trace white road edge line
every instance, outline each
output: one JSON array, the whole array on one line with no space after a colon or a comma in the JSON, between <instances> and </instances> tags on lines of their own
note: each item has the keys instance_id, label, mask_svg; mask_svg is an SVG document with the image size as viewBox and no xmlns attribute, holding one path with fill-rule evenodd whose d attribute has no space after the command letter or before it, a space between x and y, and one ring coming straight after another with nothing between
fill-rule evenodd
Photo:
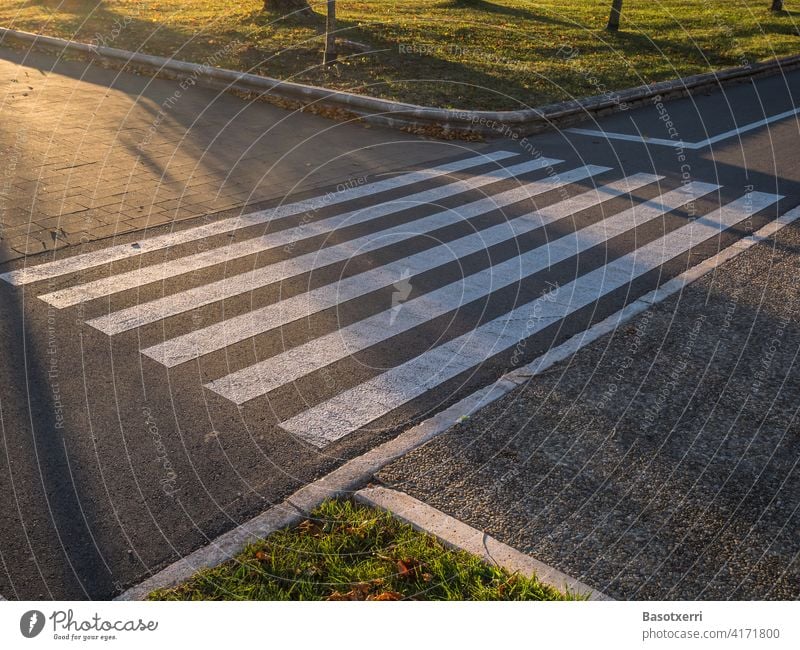
<instances>
[{"instance_id":1,"label":"white road edge line","mask_svg":"<svg viewBox=\"0 0 800 650\"><path fill-rule=\"evenodd\" d=\"M601 131L601 130L577 128L566 128L565 132L597 137L665 146L690 150L698 150L710 145L756 129L774 122L800 113L800 107L788 110L770 117L729 130L698 142L688 142L657 138L650 138L643 136Z\"/></svg>"},{"instance_id":2,"label":"white road edge line","mask_svg":"<svg viewBox=\"0 0 800 650\"><path fill-rule=\"evenodd\" d=\"M372 183L346 189L332 196L324 195L303 200L182 230L171 232L137 242L138 246L123 244L1 274L0 278L13 285L23 285L80 271L196 240L282 219L290 216L344 202L379 192L395 189L455 172L503 160L518 154L507 151L499 151L465 158L457 161L396 176Z\"/></svg>"},{"instance_id":3,"label":"white road edge line","mask_svg":"<svg viewBox=\"0 0 800 650\"><path fill-rule=\"evenodd\" d=\"M593 129L573 128L569 128L564 131L575 134L596 137L613 140L617 140L674 147L676 148L693 149L693 143L656 138L649 138L641 136L612 132L607 132Z\"/></svg>"},{"instance_id":4,"label":"white road edge line","mask_svg":"<svg viewBox=\"0 0 800 650\"><path fill-rule=\"evenodd\" d=\"M494 383L477 390L450 407L402 433L395 438L351 460L322 478L300 489L284 501L172 564L115 598L120 601L144 600L155 589L170 588L188 580L199 570L219 566L241 552L248 543L263 538L276 531L300 522L326 499L351 494L370 481L374 474L390 463L432 440L456 425L464 418L499 399L557 363L568 358L585 346L611 332L652 306L679 292L685 287L754 245L770 238L784 227L800 219L800 207L796 207L752 234L740 240L628 305L599 323L576 335L530 363L503 376Z\"/></svg>"},{"instance_id":5,"label":"white road edge line","mask_svg":"<svg viewBox=\"0 0 800 650\"><path fill-rule=\"evenodd\" d=\"M383 487L378 486L361 489L355 493L354 498L359 503L388 512L397 519L410 525L415 529L435 537L446 546L458 550L462 550L478 557L488 564L500 567L513 574L517 573L529 577L536 577L541 583L551 586L563 593L587 597L593 601L610 601L614 599L576 579L518 550L499 541L487 534L405 493Z\"/></svg>"}]
</instances>

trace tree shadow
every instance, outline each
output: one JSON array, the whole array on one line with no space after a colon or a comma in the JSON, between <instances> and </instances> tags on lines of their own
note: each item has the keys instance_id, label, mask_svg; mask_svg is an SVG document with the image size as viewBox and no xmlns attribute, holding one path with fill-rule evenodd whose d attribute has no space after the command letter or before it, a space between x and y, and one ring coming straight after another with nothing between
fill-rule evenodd
<instances>
[{"instance_id":1,"label":"tree shadow","mask_svg":"<svg viewBox=\"0 0 800 650\"><path fill-rule=\"evenodd\" d=\"M459 10L468 9L490 13L509 16L523 20L526 20L549 24L573 27L576 26L574 22L558 19L547 15L518 7L509 7L484 0L444 0L437 5L438 8Z\"/></svg>"},{"instance_id":2,"label":"tree shadow","mask_svg":"<svg viewBox=\"0 0 800 650\"><path fill-rule=\"evenodd\" d=\"M112 577L103 555L96 525L98 514L93 498L89 496L89 469L95 460L77 453L74 440L88 433L75 427L76 417L68 412L63 396L67 382L79 381L68 374L60 352L61 338L56 325L45 314L46 332L42 332L42 320L35 329L30 322L34 316L26 305L22 292L0 279L0 363L4 380L0 386L0 427L4 443L0 456L5 456L0 476L3 498L0 506L4 563L13 568L3 580L6 586L1 589L5 596L28 600L52 597L59 599L77 599L106 597L113 592ZM4 245L0 240L0 254Z\"/></svg>"},{"instance_id":3,"label":"tree shadow","mask_svg":"<svg viewBox=\"0 0 800 650\"><path fill-rule=\"evenodd\" d=\"M725 56L703 50L698 44L694 44L690 41L678 42L655 38L649 35L638 32L629 32L624 29L616 32L607 32L607 38L613 42L622 46L620 53L624 56L626 50L649 51L670 61L674 57L680 60L684 58L694 59L710 68L716 69L715 61L724 64L738 64L740 58L735 54ZM604 49L608 49L604 44L599 44Z\"/></svg>"},{"instance_id":4,"label":"tree shadow","mask_svg":"<svg viewBox=\"0 0 800 650\"><path fill-rule=\"evenodd\" d=\"M93 9L105 7L105 0L25 0L19 3L19 7L30 6L38 6L42 7L51 13L56 11L74 13L78 15L85 15L87 9Z\"/></svg>"}]
</instances>

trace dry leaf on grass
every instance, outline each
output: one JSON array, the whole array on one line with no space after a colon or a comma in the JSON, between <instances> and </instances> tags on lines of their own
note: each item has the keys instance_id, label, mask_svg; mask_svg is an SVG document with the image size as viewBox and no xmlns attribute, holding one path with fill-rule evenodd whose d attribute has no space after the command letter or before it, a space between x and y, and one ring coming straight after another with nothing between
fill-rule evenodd
<instances>
[{"instance_id":1,"label":"dry leaf on grass","mask_svg":"<svg viewBox=\"0 0 800 650\"><path fill-rule=\"evenodd\" d=\"M327 597L327 600L332 601L359 601L368 600L371 587L371 583L361 583L354 586L349 592L343 593L335 591Z\"/></svg>"},{"instance_id":2,"label":"dry leaf on grass","mask_svg":"<svg viewBox=\"0 0 800 650\"><path fill-rule=\"evenodd\" d=\"M299 524L298 523L297 529L302 533L311 535L315 537L319 537L321 530L320 526L316 522L309 520L305 520Z\"/></svg>"},{"instance_id":3,"label":"dry leaf on grass","mask_svg":"<svg viewBox=\"0 0 800 650\"><path fill-rule=\"evenodd\" d=\"M412 579L421 578L427 582L431 579L430 574L424 573L421 571L425 568L425 564L419 560L412 558L405 558L396 561L397 570L399 577L406 579ZM429 575L428 579L424 578Z\"/></svg>"},{"instance_id":4,"label":"dry leaf on grass","mask_svg":"<svg viewBox=\"0 0 800 650\"><path fill-rule=\"evenodd\" d=\"M373 595L368 596L367 601L398 601L404 599L403 595L397 592L391 591L387 591L379 594Z\"/></svg>"}]
</instances>

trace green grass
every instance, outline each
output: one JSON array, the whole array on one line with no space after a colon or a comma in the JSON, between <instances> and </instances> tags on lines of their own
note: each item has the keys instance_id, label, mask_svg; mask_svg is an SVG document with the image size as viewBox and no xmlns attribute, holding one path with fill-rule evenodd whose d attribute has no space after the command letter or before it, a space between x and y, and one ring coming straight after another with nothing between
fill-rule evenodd
<instances>
[{"instance_id":1,"label":"green grass","mask_svg":"<svg viewBox=\"0 0 800 650\"><path fill-rule=\"evenodd\" d=\"M331 70L320 69L322 16L310 21L288 20L262 12L259 0L0 0L0 25L85 41L99 38L113 46L249 71L272 76L422 104L473 109L512 109L609 91L641 84L800 52L797 14L774 15L768 10L769 0L664 0L657 2L626 1L621 32L615 35L604 32L610 0L575 1L551 0L339 0L341 36L370 45L376 52L365 56L350 56ZM574 58L566 58L564 48L573 48ZM323 13L320 1L311 2Z\"/></svg>"},{"instance_id":2,"label":"green grass","mask_svg":"<svg viewBox=\"0 0 800 650\"><path fill-rule=\"evenodd\" d=\"M466 553L448 550L430 536L419 533L385 513L353 504L349 501L328 501L313 513L311 518L294 528L275 533L259 543L251 545L233 560L216 568L200 572L183 586L151 593L150 600L562 600L567 598L555 590L536 581L493 567Z\"/></svg>"}]
</instances>

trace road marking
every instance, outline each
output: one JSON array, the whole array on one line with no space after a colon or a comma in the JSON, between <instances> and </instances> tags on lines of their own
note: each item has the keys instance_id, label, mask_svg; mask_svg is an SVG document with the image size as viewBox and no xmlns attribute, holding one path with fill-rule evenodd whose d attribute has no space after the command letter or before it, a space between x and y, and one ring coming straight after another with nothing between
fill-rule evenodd
<instances>
[{"instance_id":1,"label":"road marking","mask_svg":"<svg viewBox=\"0 0 800 650\"><path fill-rule=\"evenodd\" d=\"M284 429L322 447L377 419L503 351L598 300L782 198L776 195L755 192L732 202L633 251L612 253L621 256L561 287L558 292L522 305L508 305L511 311L449 341L427 351L372 378L306 408L283 421ZM720 188L713 184L694 182L641 203L573 232L487 268L467 271L467 276L404 301L399 311L395 305L372 305L363 319L255 364L209 381L205 386L240 405L321 369L341 363L349 356L483 299L623 234ZM517 237L660 179L650 174L637 174L530 211L519 205L511 219L462 234L420 252L352 276L140 350L169 368L316 314L350 299L368 298L371 292L389 287L401 277L405 280L493 246L512 243ZM536 196L611 170L606 167L588 165L526 183L516 182L512 188L471 202L380 230L356 238L257 269L92 319L91 325L110 334L122 332L293 277L457 223L532 199ZM425 206L443 191L450 197L454 187L466 190L536 170L559 161L539 158L486 174L323 219L307 227L283 231L137 269L38 296L54 305L67 306L220 263L246 255L241 245L257 246L256 252L344 229L354 221L368 224L375 216L404 211L393 207L423 197Z\"/></svg>"},{"instance_id":2,"label":"road marking","mask_svg":"<svg viewBox=\"0 0 800 650\"><path fill-rule=\"evenodd\" d=\"M441 199L494 183L498 181L541 169L543 165L556 164L558 160L538 158L509 167L500 169L396 200L334 216L318 221L179 258L175 260L144 266L137 269L42 295L41 299L57 308L63 308L167 279L255 254L268 252L348 226L366 223L382 217L407 210L420 204L432 203ZM279 263L287 267L293 260ZM414 228L410 223L405 228Z\"/></svg>"},{"instance_id":3,"label":"road marking","mask_svg":"<svg viewBox=\"0 0 800 650\"><path fill-rule=\"evenodd\" d=\"M710 137L698 142L690 142L656 138L650 138L646 136L633 135L589 129L575 128L564 129L568 132L588 136L666 146L691 150L698 150L710 145L762 127L774 122L796 115L800 112L800 107L788 110L770 117L729 130L715 136Z\"/></svg>"},{"instance_id":4,"label":"road marking","mask_svg":"<svg viewBox=\"0 0 800 650\"><path fill-rule=\"evenodd\" d=\"M719 187L715 185L694 183L665 194L657 201L648 201L585 228L568 234L506 261L478 272L404 303L393 324L388 324L393 310L389 309L270 358L264 361L206 384L207 388L238 404L242 404L301 377L416 327L536 274L659 217Z\"/></svg>"},{"instance_id":5,"label":"road marking","mask_svg":"<svg viewBox=\"0 0 800 650\"><path fill-rule=\"evenodd\" d=\"M571 133L608 139L650 144L674 147L677 148L694 149L693 143L634 135L589 129L577 128L569 128L564 131Z\"/></svg>"},{"instance_id":6,"label":"road marking","mask_svg":"<svg viewBox=\"0 0 800 650\"><path fill-rule=\"evenodd\" d=\"M518 218L462 237L380 267L339 280L334 289L329 284L283 300L279 304L282 312L293 311L287 307L291 303L301 309L301 303L316 310L321 310L381 287L393 284L404 271L412 269L418 272L444 264L442 256L453 256L457 252L460 257L512 239L538 226ZM252 291L273 281L273 277L252 271L124 309L86 321L89 325L109 335L114 335L221 300ZM277 305L274 304L225 321L231 327L236 327L237 318L263 322L277 322L273 314ZM205 331L209 332L217 325L208 326Z\"/></svg>"},{"instance_id":7,"label":"road marking","mask_svg":"<svg viewBox=\"0 0 800 650\"><path fill-rule=\"evenodd\" d=\"M493 356L511 348L554 323L587 306L700 244L711 239L782 198L778 195L754 192L732 202L561 287L555 298L551 295L541 297L444 344L428 351L365 382L346 390L282 423L283 428L314 445L321 448L376 420L464 372L474 368Z\"/></svg>"},{"instance_id":8,"label":"road marking","mask_svg":"<svg viewBox=\"0 0 800 650\"><path fill-rule=\"evenodd\" d=\"M23 285L85 270L123 259L134 258L144 254L256 225L265 224L296 215L383 192L400 188L493 162L498 162L519 154L509 151L497 151L468 158L428 169L396 176L372 183L349 188L342 191L223 220L147 239L137 242L138 248L128 243L47 263L0 274L0 278L13 285Z\"/></svg>"},{"instance_id":9,"label":"road marking","mask_svg":"<svg viewBox=\"0 0 800 650\"><path fill-rule=\"evenodd\" d=\"M492 212L503 207L517 203L577 181L608 171L608 167L586 166L562 173L557 177L541 179L451 210L445 210L415 221L382 231L377 231L356 239L273 264L134 306L93 319L89 324L108 334L116 334L234 296L250 292L267 286L367 252L399 243L456 223L457 218L464 220Z\"/></svg>"},{"instance_id":10,"label":"road marking","mask_svg":"<svg viewBox=\"0 0 800 650\"><path fill-rule=\"evenodd\" d=\"M270 321L269 315L274 312L275 306L271 305L181 336L143 350L142 353L169 368L251 337L260 332ZM492 211L505 204L517 202L525 198L548 191L594 174L609 170L605 167L594 167L590 165L560 174L559 179L544 179L535 183L484 199L458 209L459 217L465 219ZM331 262L332 256L336 256L336 261L348 259L355 251L362 252L370 247L377 248L385 246L385 235L392 230L379 233L380 237L376 239L375 234L367 236L357 248L349 245L334 246L323 250L323 254L311 253L291 260L290 272L294 274L319 268ZM398 226L399 234L408 239L419 234L419 229L409 231L407 226ZM452 216L447 211L427 218L452 222ZM275 266L279 272L286 273L286 266L282 263ZM441 226L440 222L433 222L431 230ZM399 278L393 277L387 284L391 284ZM277 278L273 276L271 282L288 276ZM422 218L417 224L426 221Z\"/></svg>"},{"instance_id":11,"label":"road marking","mask_svg":"<svg viewBox=\"0 0 800 650\"><path fill-rule=\"evenodd\" d=\"M317 313L327 308L391 285L405 272L421 273L501 242L510 240L525 232L537 229L582 210L660 179L656 175L640 174L557 203L527 215L449 243L342 280L333 288L329 285L206 327L143 350L144 354L165 365L171 367Z\"/></svg>"}]
</instances>

